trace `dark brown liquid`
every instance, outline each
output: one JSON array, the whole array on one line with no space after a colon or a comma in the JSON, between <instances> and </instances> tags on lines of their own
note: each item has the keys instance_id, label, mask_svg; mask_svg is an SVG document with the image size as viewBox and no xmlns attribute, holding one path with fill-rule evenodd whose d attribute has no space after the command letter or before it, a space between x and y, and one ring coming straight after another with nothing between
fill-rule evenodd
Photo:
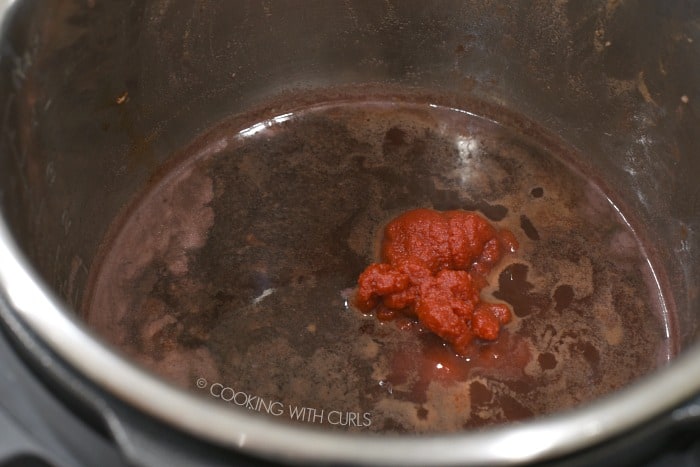
<instances>
[{"instance_id":1,"label":"dark brown liquid","mask_svg":"<svg viewBox=\"0 0 700 467\"><path fill-rule=\"evenodd\" d=\"M446 432L523 419L572 407L621 387L670 359L674 348L668 314L640 242L604 193L592 182L531 139L465 112L437 106L380 102L323 104L234 131L223 126L195 144L190 155L143 195L119 224L100 267L95 269L85 319L99 334L153 371L186 388L278 419L355 431ZM510 303L515 318L496 343L476 344L472 356L459 358L437 338L409 320L382 323L351 308L351 297L358 275L375 258L382 226L396 214L419 207L476 210L516 235L522 246L494 269L484 299Z\"/></svg>"}]
</instances>

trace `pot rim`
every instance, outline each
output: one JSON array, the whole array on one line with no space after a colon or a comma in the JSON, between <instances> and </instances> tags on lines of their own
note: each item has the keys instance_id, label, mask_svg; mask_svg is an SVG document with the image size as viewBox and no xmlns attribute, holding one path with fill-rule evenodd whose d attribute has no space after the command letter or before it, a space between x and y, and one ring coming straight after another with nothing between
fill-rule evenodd
<instances>
[{"instance_id":1,"label":"pot rim","mask_svg":"<svg viewBox=\"0 0 700 467\"><path fill-rule=\"evenodd\" d=\"M237 409L174 386L132 363L98 339L42 281L16 243L4 219L0 216L0 296L9 306L12 313L61 359L102 390L146 414L188 434L223 446L265 458L303 463L316 462L410 466L483 464L502 465L546 460L565 455L593 446L671 411L700 392L700 342L685 350L668 365L614 393L574 409L512 425L507 425L471 432L440 435L387 435L326 432L310 427L280 423L242 409ZM0 24L4 21L14 0L0 0Z\"/></svg>"}]
</instances>

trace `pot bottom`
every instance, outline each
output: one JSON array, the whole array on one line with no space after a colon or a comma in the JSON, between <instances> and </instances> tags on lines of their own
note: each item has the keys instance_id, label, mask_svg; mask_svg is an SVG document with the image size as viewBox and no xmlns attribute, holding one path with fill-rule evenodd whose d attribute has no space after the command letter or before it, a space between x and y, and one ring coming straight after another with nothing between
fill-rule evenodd
<instances>
[{"instance_id":1,"label":"pot bottom","mask_svg":"<svg viewBox=\"0 0 700 467\"><path fill-rule=\"evenodd\" d=\"M102 247L102 259L93 267L84 310L85 321L102 337L153 372L186 389L284 421L350 431L444 433L526 419L574 407L622 387L670 360L676 349L672 315L654 277L664 272L653 268L628 212L622 212L613 192L569 155L552 152L538 137L461 110L431 104L390 100L338 100L281 112L263 120L225 122L192 143L116 220ZM358 274L376 258L383 225L399 213L418 208L476 210L498 227L512 230L521 245L517 252L507 255L490 274L483 298L510 304L514 318L495 343L475 342L469 355L461 356L410 318L384 322L355 310L352 301Z\"/></svg>"}]
</instances>

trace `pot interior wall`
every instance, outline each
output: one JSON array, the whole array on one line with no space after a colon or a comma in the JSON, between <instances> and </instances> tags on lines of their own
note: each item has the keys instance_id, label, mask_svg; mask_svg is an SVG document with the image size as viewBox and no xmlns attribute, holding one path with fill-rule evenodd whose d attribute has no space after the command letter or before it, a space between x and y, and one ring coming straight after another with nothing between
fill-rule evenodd
<instances>
[{"instance_id":1,"label":"pot interior wall","mask_svg":"<svg viewBox=\"0 0 700 467\"><path fill-rule=\"evenodd\" d=\"M691 2L555 2L521 1L505 5L500 2L308 2L301 8L283 3L203 1L194 2L158 1L132 2L16 2L4 25L0 85L4 114L0 160L0 190L3 215L36 270L72 309L80 308L90 269L111 224L141 189L177 158L196 137L223 120L258 109L263 115L302 95L361 94L370 90L391 95L400 89L439 97L442 103L497 119L519 116L544 128L578 153L580 167L601 177L630 217L661 274L658 279L676 314L680 345L685 348L699 338L697 278L700 190L696 176L700 171L697 103L700 99L699 8ZM508 109L508 117L492 114L498 108Z\"/></svg>"}]
</instances>

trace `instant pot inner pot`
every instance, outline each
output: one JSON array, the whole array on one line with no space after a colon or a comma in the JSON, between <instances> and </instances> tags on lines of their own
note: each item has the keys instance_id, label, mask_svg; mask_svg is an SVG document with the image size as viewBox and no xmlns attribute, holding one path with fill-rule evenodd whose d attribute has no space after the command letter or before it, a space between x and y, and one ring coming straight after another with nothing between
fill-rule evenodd
<instances>
[{"instance_id":1,"label":"instant pot inner pot","mask_svg":"<svg viewBox=\"0 0 700 467\"><path fill-rule=\"evenodd\" d=\"M6 24L2 82L5 113L0 177L3 215L37 271L99 338L156 374L203 397L284 422L358 432L444 433L531 418L578 406L627 385L663 365L697 339L696 228L697 118L693 110L697 87L697 29L683 29L682 11L663 5L630 9L625 2L600 2L585 11L567 2L498 6L415 2L398 5L316 3L301 16L286 5L218 2L142 2L137 5L67 2L48 5L18 4L12 13L25 21ZM359 312L352 302L359 273L377 258L383 228L392 217L415 208L474 210L517 237L520 249L505 256L491 274L481 296L510 305L514 317L495 342L475 342L469 355L460 355L413 319L382 321ZM665 47L632 41L651 23Z\"/></svg>"}]
</instances>

